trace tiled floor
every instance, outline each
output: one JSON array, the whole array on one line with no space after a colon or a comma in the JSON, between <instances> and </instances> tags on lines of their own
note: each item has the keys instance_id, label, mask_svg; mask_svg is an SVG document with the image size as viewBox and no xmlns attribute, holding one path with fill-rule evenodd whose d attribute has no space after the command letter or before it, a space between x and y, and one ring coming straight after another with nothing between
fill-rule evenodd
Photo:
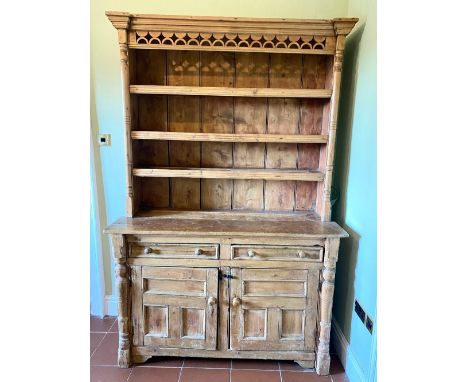
<instances>
[{"instance_id":1,"label":"tiled floor","mask_svg":"<svg viewBox=\"0 0 468 382\"><path fill-rule=\"evenodd\" d=\"M141 365L126 369L117 368L117 346L118 342L117 325L115 317L107 317L103 319L91 317L90 349L91 357L91 382L343 382L348 380L336 355L332 354L330 376L318 376L315 372L303 369L293 362L285 361L268 361L246 360L182 358L154 358Z\"/></svg>"}]
</instances>

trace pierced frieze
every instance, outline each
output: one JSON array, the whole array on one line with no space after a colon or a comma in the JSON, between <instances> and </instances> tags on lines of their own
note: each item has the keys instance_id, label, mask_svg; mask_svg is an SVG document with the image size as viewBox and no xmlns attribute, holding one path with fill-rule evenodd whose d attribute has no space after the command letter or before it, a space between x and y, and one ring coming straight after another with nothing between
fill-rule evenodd
<instances>
[{"instance_id":1,"label":"pierced frieze","mask_svg":"<svg viewBox=\"0 0 468 382\"><path fill-rule=\"evenodd\" d=\"M255 34L215 33L200 33L190 32L186 33L182 32L136 31L132 33L131 42L138 45L156 45L179 46L216 47L222 48L227 47L233 48L284 49L311 50L333 50L335 46L335 39L332 37L320 36Z\"/></svg>"}]
</instances>

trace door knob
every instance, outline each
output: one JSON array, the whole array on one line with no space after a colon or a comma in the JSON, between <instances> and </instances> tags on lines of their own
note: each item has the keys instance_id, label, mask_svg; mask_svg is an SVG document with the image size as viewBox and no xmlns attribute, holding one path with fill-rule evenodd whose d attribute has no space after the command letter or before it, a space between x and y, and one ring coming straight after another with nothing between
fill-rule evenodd
<instances>
[{"instance_id":1,"label":"door knob","mask_svg":"<svg viewBox=\"0 0 468 382\"><path fill-rule=\"evenodd\" d=\"M194 253L195 253L196 256L198 256L202 255L202 251L203 252L201 248L196 248Z\"/></svg>"},{"instance_id":2,"label":"door knob","mask_svg":"<svg viewBox=\"0 0 468 382\"><path fill-rule=\"evenodd\" d=\"M250 258L251 256L251 258L255 256L255 252L254 251L250 249L247 253Z\"/></svg>"},{"instance_id":3,"label":"door knob","mask_svg":"<svg viewBox=\"0 0 468 382\"><path fill-rule=\"evenodd\" d=\"M144 249L144 253L146 254L149 254L153 252L152 248L148 247Z\"/></svg>"},{"instance_id":4,"label":"door knob","mask_svg":"<svg viewBox=\"0 0 468 382\"><path fill-rule=\"evenodd\" d=\"M233 306L236 307L240 305L241 303L241 302L240 298L236 297L234 297L232 303Z\"/></svg>"},{"instance_id":5,"label":"door knob","mask_svg":"<svg viewBox=\"0 0 468 382\"><path fill-rule=\"evenodd\" d=\"M215 297L211 296L208 299L208 304L211 306L215 305L217 301Z\"/></svg>"}]
</instances>

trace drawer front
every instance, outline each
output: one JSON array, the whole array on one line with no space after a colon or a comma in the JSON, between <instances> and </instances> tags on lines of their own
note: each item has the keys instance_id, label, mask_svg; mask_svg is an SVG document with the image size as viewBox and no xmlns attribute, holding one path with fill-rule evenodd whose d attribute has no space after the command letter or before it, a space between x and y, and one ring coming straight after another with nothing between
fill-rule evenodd
<instances>
[{"instance_id":1,"label":"drawer front","mask_svg":"<svg viewBox=\"0 0 468 382\"><path fill-rule=\"evenodd\" d=\"M170 244L148 243L129 243L129 256L132 257L161 258L181 258L204 259L218 259L219 255L219 245L215 244Z\"/></svg>"},{"instance_id":2,"label":"drawer front","mask_svg":"<svg viewBox=\"0 0 468 382\"><path fill-rule=\"evenodd\" d=\"M319 246L264 246L252 245L248 246L244 245L233 245L231 248L231 258L234 260L277 260L300 261L322 262L323 256L323 247Z\"/></svg>"}]
</instances>

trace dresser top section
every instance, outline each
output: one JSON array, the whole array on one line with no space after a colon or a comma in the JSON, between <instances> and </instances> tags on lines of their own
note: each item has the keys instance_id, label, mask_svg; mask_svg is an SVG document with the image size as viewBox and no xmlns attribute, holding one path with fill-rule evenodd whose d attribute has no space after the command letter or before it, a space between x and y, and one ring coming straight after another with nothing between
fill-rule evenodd
<instances>
[{"instance_id":1,"label":"dresser top section","mask_svg":"<svg viewBox=\"0 0 468 382\"><path fill-rule=\"evenodd\" d=\"M225 212L171 211L158 211L157 213L153 212L151 217L125 217L121 218L106 228L104 232L108 234L141 234L174 235L236 236L259 237L322 238L327 237L348 237L347 233L337 224L333 222L321 222L317 215L297 213L292 214L282 213L249 213Z\"/></svg>"},{"instance_id":2,"label":"dresser top section","mask_svg":"<svg viewBox=\"0 0 468 382\"><path fill-rule=\"evenodd\" d=\"M146 14L134 14L123 12L108 11L105 13L116 29L142 30L147 31L155 30L160 31L167 31L200 32L211 33L215 32L222 33L271 34L310 35L325 36L348 35L358 20L357 18L336 18L327 20L321 19L301 19L267 18L228 17L206 16L190 16L168 15Z\"/></svg>"}]
</instances>

